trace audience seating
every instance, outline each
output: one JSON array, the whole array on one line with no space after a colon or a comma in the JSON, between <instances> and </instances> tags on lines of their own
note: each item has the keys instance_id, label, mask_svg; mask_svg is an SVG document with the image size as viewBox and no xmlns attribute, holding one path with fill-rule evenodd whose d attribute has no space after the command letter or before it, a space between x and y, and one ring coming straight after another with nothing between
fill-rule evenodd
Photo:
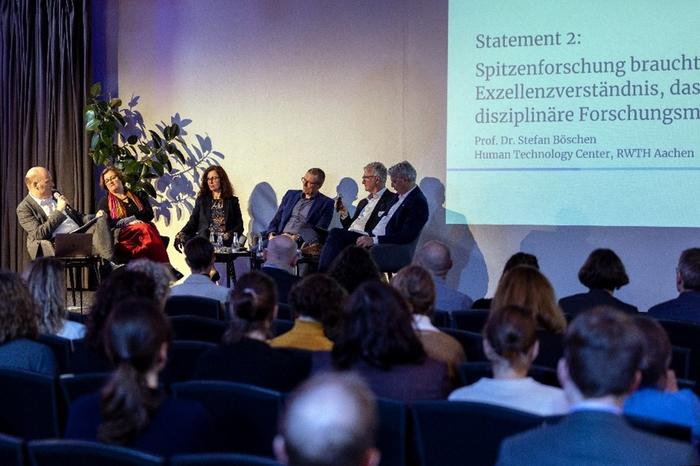
<instances>
[{"instance_id":1,"label":"audience seating","mask_svg":"<svg viewBox=\"0 0 700 466\"><path fill-rule=\"evenodd\" d=\"M52 438L60 436L64 416L58 402L58 391L53 377L47 376L25 371L2 368L0 372L0 432L28 439Z\"/></svg>"},{"instance_id":2,"label":"audience seating","mask_svg":"<svg viewBox=\"0 0 700 466\"><path fill-rule=\"evenodd\" d=\"M540 426L545 422L545 418L518 411L491 405L466 402L425 401L412 403L411 409L415 432L418 457L422 466L445 466L470 464L477 465L491 465L495 463L501 441L507 437Z\"/></svg>"},{"instance_id":3,"label":"audience seating","mask_svg":"<svg viewBox=\"0 0 700 466\"><path fill-rule=\"evenodd\" d=\"M673 368L684 371L676 374L678 377L697 381L700 380L700 325L686 322L659 319L658 321L664 328L668 334L669 338L674 349L674 357L678 357L677 355L685 353L687 356L687 362L683 363L682 368L675 364Z\"/></svg>"},{"instance_id":4,"label":"audience seating","mask_svg":"<svg viewBox=\"0 0 700 466\"><path fill-rule=\"evenodd\" d=\"M481 332L488 318L489 314L489 310L469 310L465 311L454 311L451 313L452 325L455 329L479 333Z\"/></svg>"},{"instance_id":5,"label":"audience seating","mask_svg":"<svg viewBox=\"0 0 700 466\"><path fill-rule=\"evenodd\" d=\"M377 446L381 453L381 458L380 465L385 466L402 465L406 465L407 447L407 407L403 402L382 398L377 398L377 411L379 424L377 438Z\"/></svg>"},{"instance_id":6,"label":"audience seating","mask_svg":"<svg viewBox=\"0 0 700 466\"><path fill-rule=\"evenodd\" d=\"M277 314L276 318L282 320L287 320L291 321L294 320L294 316L292 316L292 314L291 309L288 304L277 302L278 307Z\"/></svg>"},{"instance_id":7,"label":"audience seating","mask_svg":"<svg viewBox=\"0 0 700 466\"><path fill-rule=\"evenodd\" d=\"M110 445L94 442L74 440L57 440L41 440L28 442L28 455L33 466L74 466L78 465L101 466L162 466L166 463L163 458L139 451L119 446Z\"/></svg>"},{"instance_id":8,"label":"audience seating","mask_svg":"<svg viewBox=\"0 0 700 466\"><path fill-rule=\"evenodd\" d=\"M451 328L452 326L451 317L449 311L434 310L431 320L434 326L438 327Z\"/></svg>"},{"instance_id":9,"label":"audience seating","mask_svg":"<svg viewBox=\"0 0 700 466\"><path fill-rule=\"evenodd\" d=\"M197 362L202 353L217 346L213 343L198 341L179 340L172 343L169 350L168 359L165 367L161 375L161 379L166 385L193 379Z\"/></svg>"},{"instance_id":10,"label":"audience seating","mask_svg":"<svg viewBox=\"0 0 700 466\"><path fill-rule=\"evenodd\" d=\"M191 315L214 319L223 319L223 309L221 304L218 300L196 296L171 296L166 302L165 309L167 316Z\"/></svg>"},{"instance_id":11,"label":"audience seating","mask_svg":"<svg viewBox=\"0 0 700 466\"><path fill-rule=\"evenodd\" d=\"M534 365L542 366L543 367L556 368L559 360L563 355L563 350L564 346L563 335L556 334L542 330L537 330L537 336L539 343L539 353L533 362Z\"/></svg>"},{"instance_id":12,"label":"audience seating","mask_svg":"<svg viewBox=\"0 0 700 466\"><path fill-rule=\"evenodd\" d=\"M417 246L420 235L420 233L413 242L406 244L377 244L369 249L370 254L378 266L380 271L387 274L389 278L403 268L411 263Z\"/></svg>"},{"instance_id":13,"label":"audience seating","mask_svg":"<svg viewBox=\"0 0 700 466\"><path fill-rule=\"evenodd\" d=\"M458 367L461 380L464 385L469 385L474 383L483 377L492 377L491 362L468 362L462 364ZM555 387L560 387L559 381L555 370L551 368L536 366L534 365L530 367L528 375L538 382Z\"/></svg>"},{"instance_id":14,"label":"audience seating","mask_svg":"<svg viewBox=\"0 0 700 466\"><path fill-rule=\"evenodd\" d=\"M24 443L20 438L18 438L8 435L0 434L0 465L7 466L25 466Z\"/></svg>"},{"instance_id":15,"label":"audience seating","mask_svg":"<svg viewBox=\"0 0 700 466\"><path fill-rule=\"evenodd\" d=\"M463 347L467 361L487 361L486 357L483 351L483 346L482 342L483 338L480 333L458 330L447 328L440 328L439 330L455 338Z\"/></svg>"},{"instance_id":16,"label":"audience seating","mask_svg":"<svg viewBox=\"0 0 700 466\"><path fill-rule=\"evenodd\" d=\"M63 398L67 407L78 398L82 396L97 392L106 384L110 377L110 373L104 373L67 374L60 376L58 380L59 385Z\"/></svg>"},{"instance_id":17,"label":"audience seating","mask_svg":"<svg viewBox=\"0 0 700 466\"><path fill-rule=\"evenodd\" d=\"M52 349L58 365L59 373L65 373L68 369L73 349L72 341L71 340L53 335L40 335L38 338L38 342L42 343L48 346Z\"/></svg>"},{"instance_id":18,"label":"audience seating","mask_svg":"<svg viewBox=\"0 0 700 466\"><path fill-rule=\"evenodd\" d=\"M222 321L204 317L187 315L177 315L169 318L173 332L174 340L186 340L203 341L217 344L221 342L222 338L228 327L227 323Z\"/></svg>"},{"instance_id":19,"label":"audience seating","mask_svg":"<svg viewBox=\"0 0 700 466\"><path fill-rule=\"evenodd\" d=\"M218 437L213 442L218 446L217 451L231 451L269 457L273 457L272 442L277 430L278 422L282 407L282 395L278 392L249 385L222 381L193 381L173 384L171 388L174 396L199 401L210 413L214 422L214 429Z\"/></svg>"},{"instance_id":20,"label":"audience seating","mask_svg":"<svg viewBox=\"0 0 700 466\"><path fill-rule=\"evenodd\" d=\"M684 442L691 443L691 429L686 426L671 423L637 416L626 415L624 416L628 423L637 428L648 432L657 435Z\"/></svg>"},{"instance_id":21,"label":"audience seating","mask_svg":"<svg viewBox=\"0 0 700 466\"><path fill-rule=\"evenodd\" d=\"M232 453L206 453L202 454L182 455L171 457L169 466L281 466L279 463L271 459L257 456Z\"/></svg>"}]
</instances>

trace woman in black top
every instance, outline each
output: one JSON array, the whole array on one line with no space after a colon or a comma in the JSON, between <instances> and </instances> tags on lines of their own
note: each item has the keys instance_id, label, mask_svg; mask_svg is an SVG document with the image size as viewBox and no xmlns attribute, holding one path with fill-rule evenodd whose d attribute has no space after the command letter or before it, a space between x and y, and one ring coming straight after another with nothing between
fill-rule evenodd
<instances>
[{"instance_id":1,"label":"woman in black top","mask_svg":"<svg viewBox=\"0 0 700 466\"><path fill-rule=\"evenodd\" d=\"M187 223L177 235L175 239L175 247L179 250L188 240L197 235L208 239L210 235L221 236L224 245L228 246L232 244L234 233L243 234L243 222L238 199L234 194L232 186L223 168L219 166L210 166L204 173L201 186L195 202L195 206Z\"/></svg>"}]
</instances>

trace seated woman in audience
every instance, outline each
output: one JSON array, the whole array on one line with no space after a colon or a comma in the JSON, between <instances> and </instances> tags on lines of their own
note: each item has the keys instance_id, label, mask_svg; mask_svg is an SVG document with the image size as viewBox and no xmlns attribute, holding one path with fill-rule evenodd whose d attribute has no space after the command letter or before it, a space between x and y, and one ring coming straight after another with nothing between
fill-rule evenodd
<instances>
[{"instance_id":1,"label":"seated woman in audience","mask_svg":"<svg viewBox=\"0 0 700 466\"><path fill-rule=\"evenodd\" d=\"M100 392L78 398L71 406L65 433L65 438L98 441L143 450L153 454L165 456L206 451L213 432L211 419L202 406L190 400L176 399L164 395L158 384L159 374L166 362L171 335L169 323L159 306L151 300L133 299L118 303L108 318L104 330L105 347L108 357L115 369L110 379Z\"/></svg>"},{"instance_id":2,"label":"seated woman in audience","mask_svg":"<svg viewBox=\"0 0 700 466\"><path fill-rule=\"evenodd\" d=\"M641 332L645 340L643 357L640 365L641 377L640 387L625 400L623 413L690 427L695 444L700 443L700 401L695 393L688 389L679 390L677 384L675 373L670 367L672 352L671 344L664 328L655 319L640 315L635 317L635 323Z\"/></svg>"},{"instance_id":3,"label":"seated woman in audience","mask_svg":"<svg viewBox=\"0 0 700 466\"><path fill-rule=\"evenodd\" d=\"M358 286L366 281L382 281L382 274L366 248L355 246L347 246L332 262L327 273L341 284L349 294L353 293Z\"/></svg>"},{"instance_id":4,"label":"seated woman in audience","mask_svg":"<svg viewBox=\"0 0 700 466\"><path fill-rule=\"evenodd\" d=\"M243 233L243 222L238 199L234 194L233 188L224 169L219 166L210 166L204 171L200 188L196 198L193 210L187 223L177 235L175 239L175 246L179 251L187 241L195 236L199 236L209 239L212 234L216 237L221 236L224 246L231 246L235 232L239 235Z\"/></svg>"},{"instance_id":5,"label":"seated woman in audience","mask_svg":"<svg viewBox=\"0 0 700 466\"><path fill-rule=\"evenodd\" d=\"M521 265L527 265L535 268L539 270L539 264L536 256L528 253L518 252L511 256L505 264L501 276L502 276L514 267ZM492 298L481 298L473 302L472 309L490 309L492 301Z\"/></svg>"},{"instance_id":6,"label":"seated woman in audience","mask_svg":"<svg viewBox=\"0 0 700 466\"><path fill-rule=\"evenodd\" d=\"M94 300L86 321L86 331L84 339L75 342L75 349L70 361L69 370L73 373L104 372L112 370L112 366L104 350L102 330L113 308L118 304L130 298L141 298L152 300L156 305L161 305L155 294L155 283L149 276L141 272L131 271L124 268L119 268L110 274L101 284L94 296Z\"/></svg>"},{"instance_id":7,"label":"seated woman in audience","mask_svg":"<svg viewBox=\"0 0 700 466\"><path fill-rule=\"evenodd\" d=\"M458 366L466 360L464 351L460 343L453 337L439 330L430 321L435 301L435 287L430 272L418 265L410 265L400 270L391 280L391 284L406 300L410 304L413 315L413 325L419 337L428 356L436 360L441 361L447 364L452 386L457 386L458 378Z\"/></svg>"},{"instance_id":8,"label":"seated woman in audience","mask_svg":"<svg viewBox=\"0 0 700 466\"><path fill-rule=\"evenodd\" d=\"M355 371L364 378L377 396L396 399L407 402L418 400L444 399L449 391L447 365L428 357L414 329L409 305L398 292L388 285L377 281L363 283L349 298L344 308L339 334L331 354L319 352L314 354L315 371L322 371L331 369Z\"/></svg>"},{"instance_id":9,"label":"seated woman in audience","mask_svg":"<svg viewBox=\"0 0 700 466\"><path fill-rule=\"evenodd\" d=\"M271 278L260 272L251 272L244 275L238 280L230 298L233 314L230 327L224 336L222 344L217 348L205 352L198 361L195 373L197 379L227 380L250 384L284 392L291 391L310 374L310 355L293 350L273 348L267 342L270 336L270 328L277 309L277 295L275 285Z\"/></svg>"},{"instance_id":10,"label":"seated woman in audience","mask_svg":"<svg viewBox=\"0 0 700 466\"><path fill-rule=\"evenodd\" d=\"M25 370L51 376L57 375L58 367L53 352L49 347L33 340L38 336L38 314L35 303L27 287L18 275L7 272L0 272L0 367Z\"/></svg>"},{"instance_id":11,"label":"seated woman in audience","mask_svg":"<svg viewBox=\"0 0 700 466\"><path fill-rule=\"evenodd\" d=\"M492 404L543 416L560 415L568 412L568 404L562 389L541 384L526 375L539 350L536 331L537 324L532 311L518 306L508 306L500 309L492 310L483 331L483 349L492 366L493 378L483 378L471 385L459 388L449 395L449 401L467 401Z\"/></svg>"},{"instance_id":12,"label":"seated woman in audience","mask_svg":"<svg viewBox=\"0 0 700 466\"><path fill-rule=\"evenodd\" d=\"M564 313L571 319L581 312L602 305L615 308L623 312L634 314L638 312L637 308L618 299L613 296L614 291L629 283L629 279L622 261L615 252L609 249L595 249L589 256L579 271L578 276L579 281L590 290L586 293L577 294L560 299L559 304Z\"/></svg>"},{"instance_id":13,"label":"seated woman in audience","mask_svg":"<svg viewBox=\"0 0 700 466\"><path fill-rule=\"evenodd\" d=\"M115 252L120 261L127 262L132 259L139 258L147 258L156 262L169 263L168 253L156 227L152 222L155 215L146 195L133 193L125 187L126 179L121 171L115 167L107 167L100 176L100 186L107 191L107 195L98 202L97 209L103 211L107 216L110 227L119 230L116 236Z\"/></svg>"},{"instance_id":14,"label":"seated woman in audience","mask_svg":"<svg viewBox=\"0 0 700 466\"><path fill-rule=\"evenodd\" d=\"M65 301L66 292L65 273L63 263L59 260L52 257L40 257L31 263L26 279L28 288L39 308L39 333L49 335L54 335L71 340L83 338L85 332L85 325L67 319L68 314Z\"/></svg>"}]
</instances>

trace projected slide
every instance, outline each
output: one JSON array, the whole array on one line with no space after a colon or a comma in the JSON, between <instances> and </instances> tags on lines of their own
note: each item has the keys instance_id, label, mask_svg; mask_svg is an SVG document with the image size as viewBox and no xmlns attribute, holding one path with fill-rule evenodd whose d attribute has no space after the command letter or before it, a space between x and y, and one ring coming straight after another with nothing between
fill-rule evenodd
<instances>
[{"instance_id":1,"label":"projected slide","mask_svg":"<svg viewBox=\"0 0 700 466\"><path fill-rule=\"evenodd\" d=\"M532 225L668 226L700 227L700 84L700 17L696 0L660 2L656 0L449 1L447 157L447 205L450 223Z\"/></svg>"}]
</instances>

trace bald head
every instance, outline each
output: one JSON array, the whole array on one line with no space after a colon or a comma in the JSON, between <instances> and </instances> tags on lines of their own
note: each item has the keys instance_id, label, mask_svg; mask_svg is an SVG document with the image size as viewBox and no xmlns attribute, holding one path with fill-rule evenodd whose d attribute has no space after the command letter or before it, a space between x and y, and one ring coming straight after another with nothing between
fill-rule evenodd
<instances>
[{"instance_id":1,"label":"bald head","mask_svg":"<svg viewBox=\"0 0 700 466\"><path fill-rule=\"evenodd\" d=\"M54 186L52 177L50 173L46 168L40 166L36 166L29 169L25 176L25 183L30 194L35 197L41 199L49 198L52 194L52 190Z\"/></svg>"},{"instance_id":2,"label":"bald head","mask_svg":"<svg viewBox=\"0 0 700 466\"><path fill-rule=\"evenodd\" d=\"M433 275L444 278L452 267L452 262L449 247L441 242L436 240L432 240L425 243L416 253L414 262L430 271Z\"/></svg>"},{"instance_id":3,"label":"bald head","mask_svg":"<svg viewBox=\"0 0 700 466\"><path fill-rule=\"evenodd\" d=\"M288 267L292 266L296 263L297 245L295 241L286 235L278 235L269 240L266 251L265 263L275 265L281 267Z\"/></svg>"},{"instance_id":4,"label":"bald head","mask_svg":"<svg viewBox=\"0 0 700 466\"><path fill-rule=\"evenodd\" d=\"M275 440L275 449L280 461L290 465L339 466L375 465L379 459L379 453L373 448L377 422L375 401L371 392L364 382L353 374L328 373L312 378L293 395L282 423L280 434Z\"/></svg>"}]
</instances>

